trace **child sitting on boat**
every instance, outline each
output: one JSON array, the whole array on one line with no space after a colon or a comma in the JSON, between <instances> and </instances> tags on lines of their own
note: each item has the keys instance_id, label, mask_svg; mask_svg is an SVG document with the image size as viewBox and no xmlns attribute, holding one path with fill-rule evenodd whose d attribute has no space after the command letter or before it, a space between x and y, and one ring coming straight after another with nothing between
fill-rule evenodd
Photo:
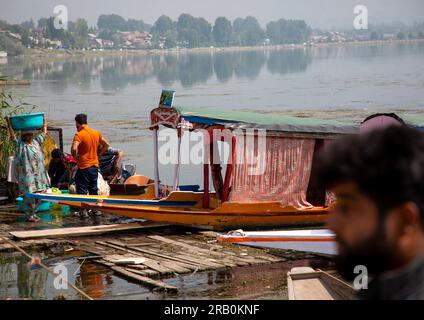
<instances>
[{"instance_id":1,"label":"child sitting on boat","mask_svg":"<svg viewBox=\"0 0 424 320\"><path fill-rule=\"evenodd\" d=\"M62 176L60 178L58 182L57 187L60 189L69 189L70 193L76 193L75 180L75 176L77 169L77 160L71 155L66 155L63 159L64 164L66 169Z\"/></svg>"},{"instance_id":2,"label":"child sitting on boat","mask_svg":"<svg viewBox=\"0 0 424 320\"><path fill-rule=\"evenodd\" d=\"M51 186L54 187L58 187L58 183L61 178L65 172L66 168L63 159L64 161L64 156L61 150L62 149L56 148L51 153L51 160L49 164L48 171L49 176L51 181Z\"/></svg>"}]
</instances>

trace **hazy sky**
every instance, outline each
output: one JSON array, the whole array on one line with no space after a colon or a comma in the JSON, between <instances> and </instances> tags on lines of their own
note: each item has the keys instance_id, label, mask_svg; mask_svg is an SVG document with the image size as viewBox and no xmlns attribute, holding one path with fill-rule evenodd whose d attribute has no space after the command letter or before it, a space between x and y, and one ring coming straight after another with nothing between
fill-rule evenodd
<instances>
[{"instance_id":1,"label":"hazy sky","mask_svg":"<svg viewBox=\"0 0 424 320\"><path fill-rule=\"evenodd\" d=\"M176 20L181 13L187 13L197 16L201 16L212 22L219 16L226 16L232 20L237 17L244 17L250 15L256 16L263 27L267 22L281 18L296 18L303 19L313 27L325 28L338 27L351 27L354 18L353 9L355 5L362 4L367 6L369 15L369 23L373 24L378 23L398 21L410 24L424 21L424 0L207 0L116 0L112 1L98 0L0 0L0 18L9 22L18 23L32 18L36 21L41 17L53 16L53 7L62 4L68 7L69 20L74 20L79 17L87 19L90 25L95 25L99 15L114 13L121 15L126 19L131 18L142 19L148 23L153 23L160 15L165 14Z\"/></svg>"}]
</instances>

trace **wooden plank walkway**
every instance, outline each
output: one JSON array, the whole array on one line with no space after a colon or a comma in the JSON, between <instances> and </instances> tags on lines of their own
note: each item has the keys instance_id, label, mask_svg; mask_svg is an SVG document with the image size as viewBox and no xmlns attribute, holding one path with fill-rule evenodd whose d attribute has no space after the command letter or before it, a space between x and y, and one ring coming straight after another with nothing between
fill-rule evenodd
<instances>
[{"instance_id":1,"label":"wooden plank walkway","mask_svg":"<svg viewBox=\"0 0 424 320\"><path fill-rule=\"evenodd\" d=\"M168 224L161 223L148 221L149 222L137 223L114 224L94 226L79 227L65 228L47 229L41 230L19 231L15 231L9 232L13 237L19 240L33 239L42 238L57 238L70 237L92 235L116 232L128 231L135 230L158 227L168 226Z\"/></svg>"},{"instance_id":2,"label":"wooden plank walkway","mask_svg":"<svg viewBox=\"0 0 424 320\"><path fill-rule=\"evenodd\" d=\"M188 233L180 229L167 228L158 230L142 230L137 233L120 234L118 237L102 236L85 237L78 240L80 244L76 249L88 252L94 255L90 261L110 268L118 275L125 277L129 280L170 292L178 290L167 285L161 280L181 274L186 274L254 265L275 263L284 261L286 259L269 254L266 249L253 248L231 244L217 244L210 236L206 236L199 232L193 231Z\"/></svg>"},{"instance_id":3,"label":"wooden plank walkway","mask_svg":"<svg viewBox=\"0 0 424 320\"><path fill-rule=\"evenodd\" d=\"M116 275L147 287L168 292L178 291L177 287L167 284L166 279L179 275L234 268L256 265L283 262L285 258L275 256L269 253L267 249L249 247L223 243L216 243L215 232L147 222L142 228L139 224L124 224L116 226L83 226L75 228L63 228L36 230L29 231L21 224L16 225L22 230L16 231L14 224L0 223L0 236L6 237L21 248L39 250L51 247L67 245L72 247L79 255L78 260L83 263L96 263L111 269ZM1 208L4 213L12 217L16 214L13 206ZM12 246L0 239L0 252L6 250L13 250ZM69 222L73 223L72 218L68 217Z\"/></svg>"}]
</instances>

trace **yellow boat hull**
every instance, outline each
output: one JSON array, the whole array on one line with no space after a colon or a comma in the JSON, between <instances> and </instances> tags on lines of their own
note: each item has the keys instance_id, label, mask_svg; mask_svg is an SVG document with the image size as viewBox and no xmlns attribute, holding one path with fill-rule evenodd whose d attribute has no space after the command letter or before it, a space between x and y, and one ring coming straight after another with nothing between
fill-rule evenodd
<instances>
[{"instance_id":1,"label":"yellow boat hull","mask_svg":"<svg viewBox=\"0 0 424 320\"><path fill-rule=\"evenodd\" d=\"M329 213L328 208L320 207L300 210L293 207L282 207L279 202L251 203L237 203L228 202L220 204L216 209L204 209L192 207L175 208L171 207L137 206L114 205L98 203L83 203L84 208L100 210L104 212L131 218L143 219L174 224L194 226L202 228L218 230L240 228L264 228L279 227L310 224L323 224L328 217Z\"/></svg>"}]
</instances>

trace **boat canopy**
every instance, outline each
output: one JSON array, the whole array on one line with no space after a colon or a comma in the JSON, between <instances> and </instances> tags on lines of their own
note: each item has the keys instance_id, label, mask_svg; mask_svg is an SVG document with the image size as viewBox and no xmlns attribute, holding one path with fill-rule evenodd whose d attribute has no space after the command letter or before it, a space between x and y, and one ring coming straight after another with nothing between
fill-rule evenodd
<instances>
[{"instance_id":1,"label":"boat canopy","mask_svg":"<svg viewBox=\"0 0 424 320\"><path fill-rule=\"evenodd\" d=\"M322 135L328 137L333 135L358 133L360 124L356 124L351 121L343 121L327 119L305 118L279 114L277 115L271 112L261 112L238 110L228 110L208 108L188 107L178 107L168 108L160 107L152 110L151 115L151 126L163 125L177 128L179 121L183 119L195 127L221 126L232 130L239 129L264 129L270 132L278 133L316 135Z\"/></svg>"},{"instance_id":2,"label":"boat canopy","mask_svg":"<svg viewBox=\"0 0 424 320\"><path fill-rule=\"evenodd\" d=\"M240 111L204 108L176 107L159 107L151 110L151 128L154 132L155 154L155 181L160 181L157 162L157 129L161 125L178 129L178 158L179 160L182 130L206 129L205 145L209 150L205 155L203 171L204 185L203 208L209 208L209 174L210 172L217 197L222 202L228 201L242 203L280 202L282 206L303 209L330 205L334 200L331 194L322 189L314 180L313 165L317 153L324 149L325 145L341 135L359 134L361 125L350 120L343 121L339 120L293 117L288 115L247 111ZM224 177L221 162L210 161L219 157L217 141L229 143L230 150ZM381 127L397 122L393 119L383 121L389 116L381 114L373 117L375 123L372 127ZM179 165L177 163L174 174L174 190L178 190ZM214 135L217 128L222 135ZM361 124L363 129L370 121Z\"/></svg>"},{"instance_id":3,"label":"boat canopy","mask_svg":"<svg viewBox=\"0 0 424 320\"><path fill-rule=\"evenodd\" d=\"M299 209L312 208L312 204L307 201L307 192L315 151L322 148L325 142L343 134L354 134L359 132L359 126L348 122L287 116L245 111L234 111L212 110L207 108L165 107L159 107L151 110L151 128L154 132L155 154L155 182L159 176L157 161L157 130L160 125L177 129L207 129L209 152L206 152L203 174L204 180L204 197L203 208L209 208L209 171L218 198L223 202L267 202L278 201L284 206L292 206ZM224 176L221 164L209 162L218 156L217 141L223 141L230 144L230 152ZM220 130L229 129L230 137L213 137L212 130ZM174 190L178 190L179 165L177 163L174 174ZM247 129L253 129L252 141L248 141ZM265 130L265 136L260 136L257 130ZM182 142L180 132L178 145ZM178 146L178 160L180 156L180 150Z\"/></svg>"}]
</instances>

